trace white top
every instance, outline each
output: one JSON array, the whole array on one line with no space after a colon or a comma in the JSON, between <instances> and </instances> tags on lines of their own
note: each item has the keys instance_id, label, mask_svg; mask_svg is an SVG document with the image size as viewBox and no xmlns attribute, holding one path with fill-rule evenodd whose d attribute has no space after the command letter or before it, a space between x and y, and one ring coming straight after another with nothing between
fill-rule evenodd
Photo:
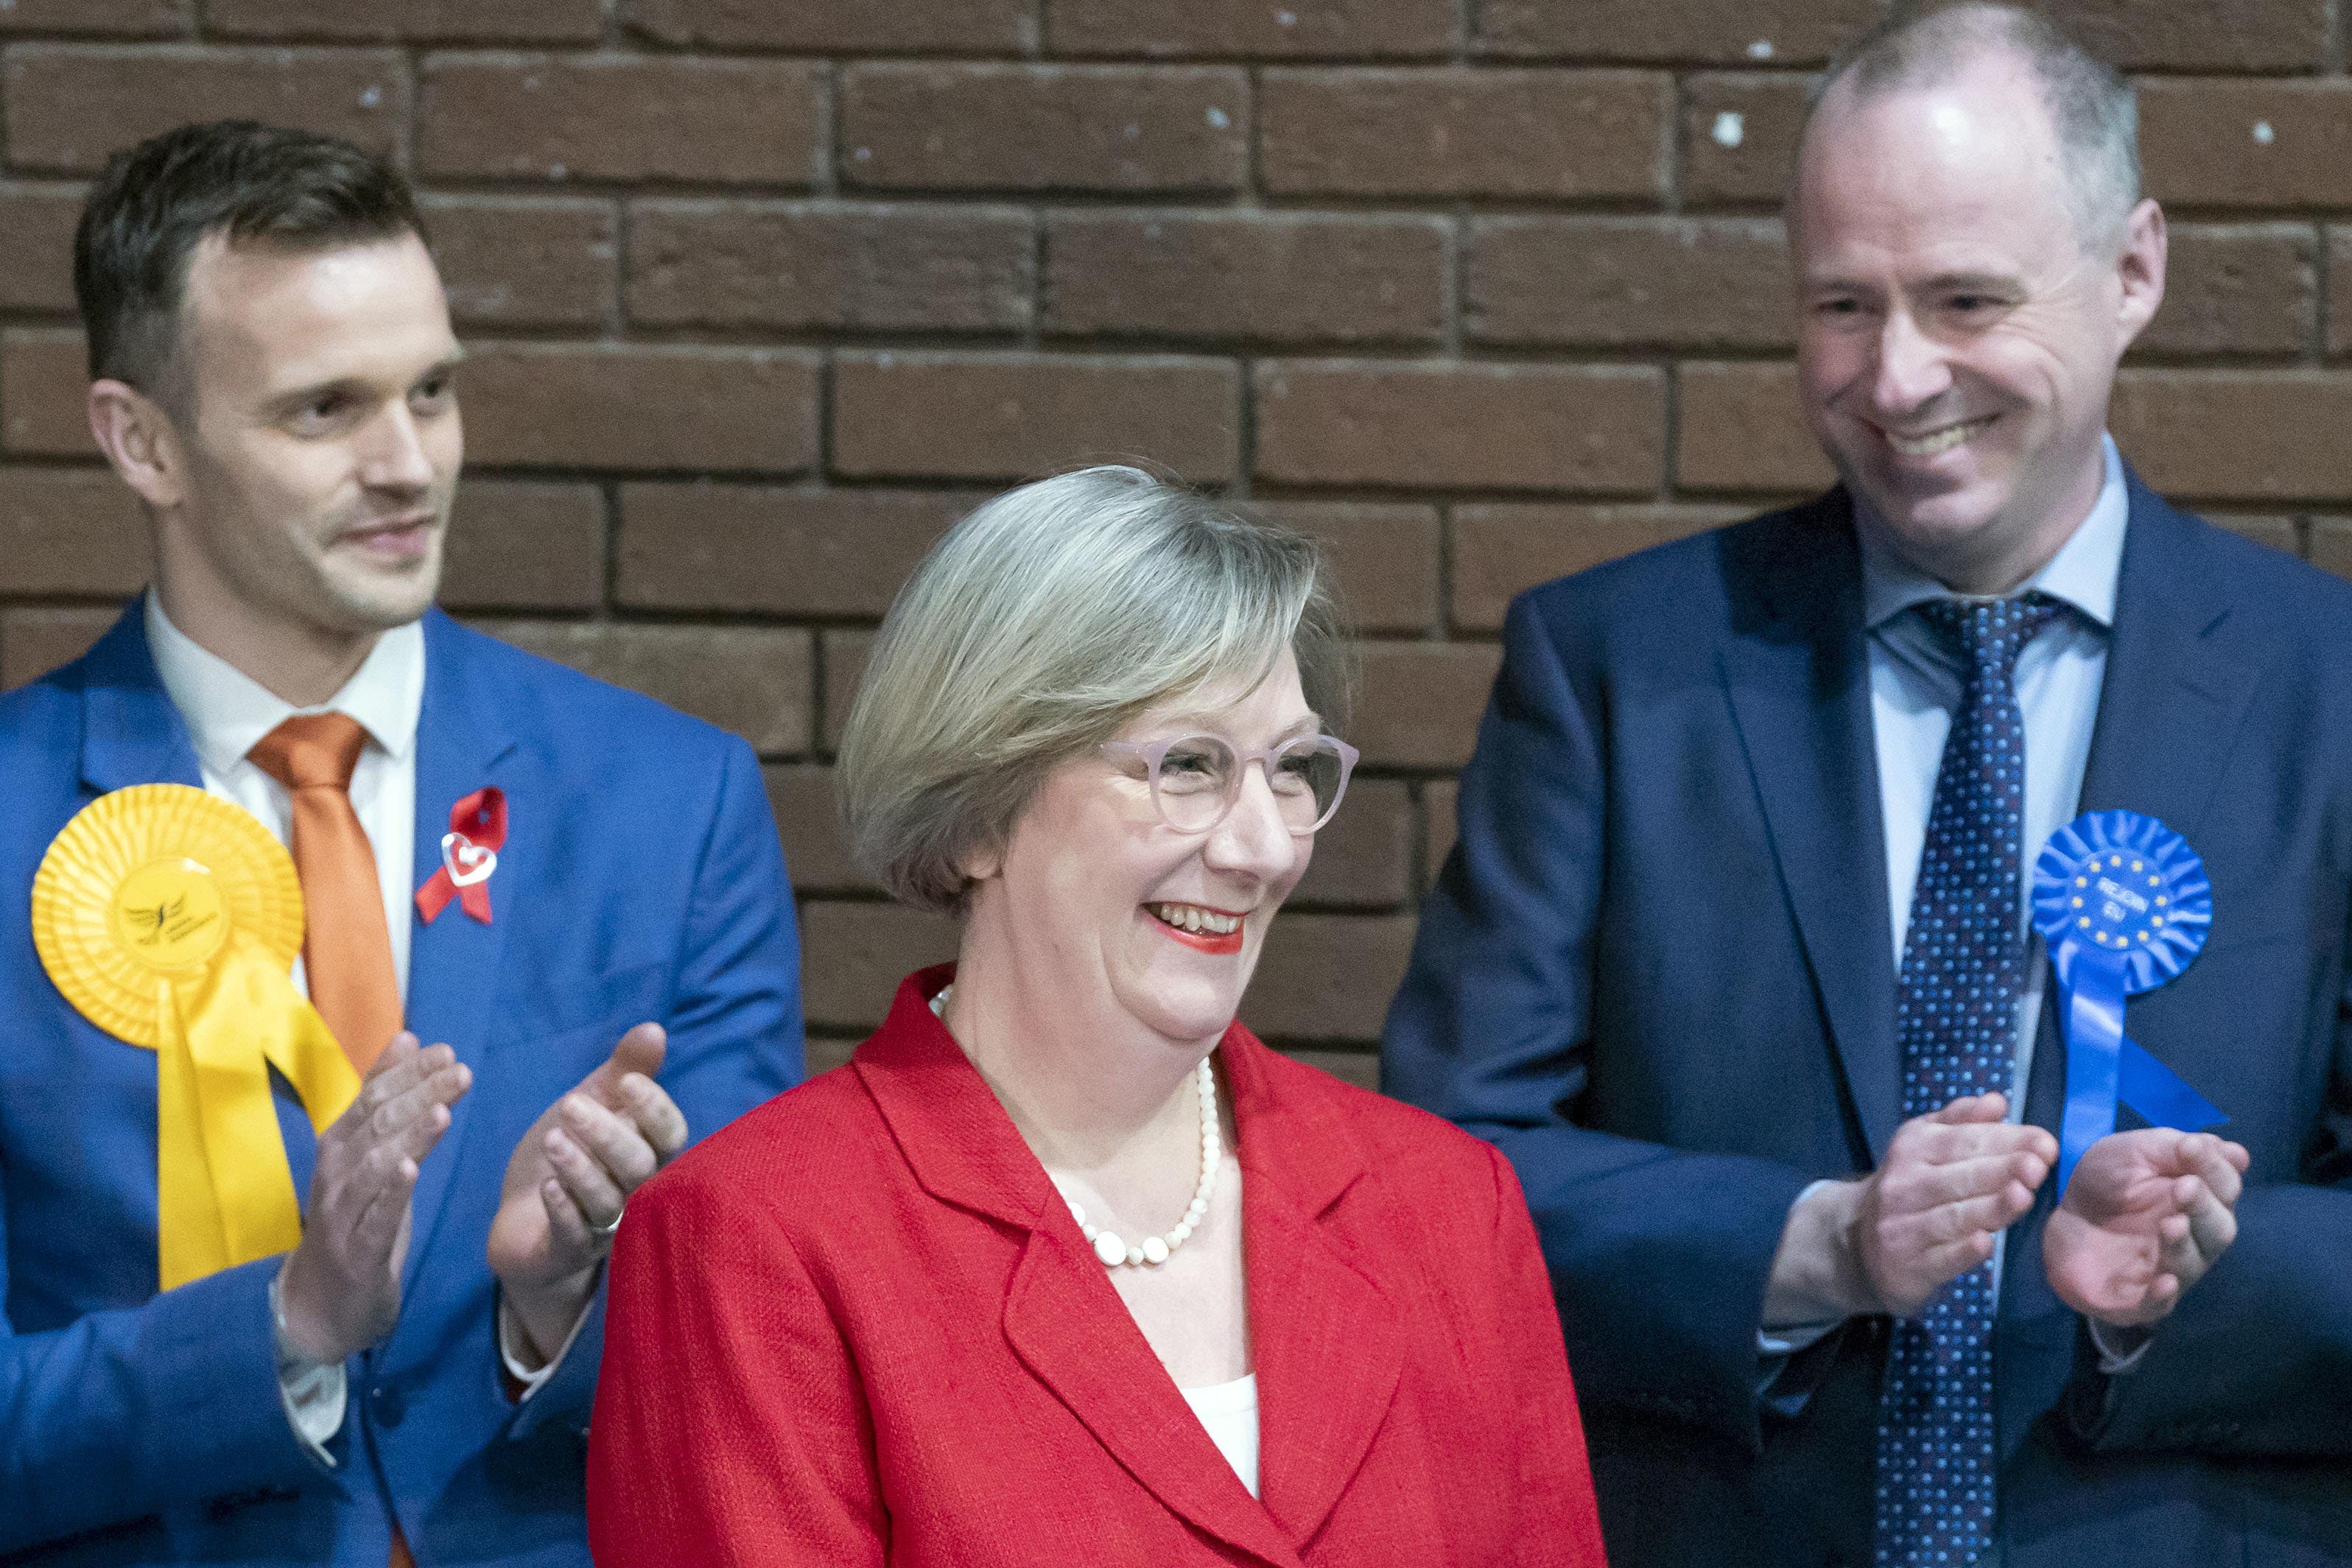
<instances>
[{"instance_id":1,"label":"white top","mask_svg":"<svg viewBox=\"0 0 2352 1568\"><path fill-rule=\"evenodd\" d=\"M1203 1387L1179 1390L1252 1497L1259 1496L1258 1459L1260 1440L1256 1381L1254 1373L1230 1382Z\"/></svg>"}]
</instances>

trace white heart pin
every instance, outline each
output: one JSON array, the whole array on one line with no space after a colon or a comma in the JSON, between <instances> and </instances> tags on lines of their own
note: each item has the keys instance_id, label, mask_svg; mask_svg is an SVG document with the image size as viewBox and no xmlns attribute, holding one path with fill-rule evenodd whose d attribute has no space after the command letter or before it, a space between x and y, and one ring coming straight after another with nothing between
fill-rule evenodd
<instances>
[{"instance_id":1,"label":"white heart pin","mask_svg":"<svg viewBox=\"0 0 2352 1568\"><path fill-rule=\"evenodd\" d=\"M488 848L475 844L463 835L453 831L444 835L441 841L441 853L444 868L455 886L465 887L484 882L495 872L498 862L498 852Z\"/></svg>"}]
</instances>

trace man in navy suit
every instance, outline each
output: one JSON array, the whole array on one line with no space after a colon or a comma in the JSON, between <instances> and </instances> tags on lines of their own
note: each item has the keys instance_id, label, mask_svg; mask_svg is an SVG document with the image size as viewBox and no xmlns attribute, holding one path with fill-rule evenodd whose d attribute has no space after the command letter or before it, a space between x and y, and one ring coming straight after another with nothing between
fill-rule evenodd
<instances>
[{"instance_id":1,"label":"man in navy suit","mask_svg":"<svg viewBox=\"0 0 2352 1568\"><path fill-rule=\"evenodd\" d=\"M1541 1229L1580 1393L1612 1561L1629 1564L2305 1564L2352 1559L2352 1013L2345 967L2352 862L2352 590L2175 510L2138 484L2104 433L2117 361L2162 298L2164 217L2139 194L2132 96L2116 74L2028 13L1979 5L1889 26L1832 72L1804 134L1790 205L1804 401L1842 483L1821 499L1543 585L1513 604L1501 673L1460 790L1460 841L1430 899L1385 1040L1386 1086L1493 1139L1513 1158ZM2054 1190L2069 1052L2050 955L2030 924L2026 879L2050 834L2090 810L2140 812L2186 838L2211 879L2210 939L2184 972L2129 1004L2131 1038L2226 1111L2226 1139L2123 1120Z\"/></svg>"},{"instance_id":2,"label":"man in navy suit","mask_svg":"<svg viewBox=\"0 0 2352 1568\"><path fill-rule=\"evenodd\" d=\"M154 584L87 655L0 703L0 1561L48 1563L584 1563L584 1433L602 1343L603 1264L629 1193L687 1142L790 1085L801 1070L796 940L782 863L754 757L739 738L466 631L432 608L463 448L455 382L461 355L405 181L380 159L328 138L233 122L184 128L118 157L91 193L77 240L76 281L90 340L92 432L152 520ZM191 786L250 814L290 848L310 918L294 976L332 1033L347 1110L276 1074L242 1144L205 1145L223 1215L251 1198L220 1170L271 1176L306 1197L292 1249L189 1268L188 1193L160 1154L159 1052L98 1026L54 983L27 921L37 868L68 821L110 792L156 782Z\"/></svg>"}]
</instances>

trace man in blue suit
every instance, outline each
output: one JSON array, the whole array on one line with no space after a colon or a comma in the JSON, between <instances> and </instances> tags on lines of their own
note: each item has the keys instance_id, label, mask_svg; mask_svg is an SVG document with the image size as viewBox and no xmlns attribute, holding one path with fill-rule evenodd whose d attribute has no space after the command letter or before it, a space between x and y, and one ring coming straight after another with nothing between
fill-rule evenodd
<instances>
[{"instance_id":1,"label":"man in blue suit","mask_svg":"<svg viewBox=\"0 0 2352 1568\"><path fill-rule=\"evenodd\" d=\"M2120 78L2027 12L1976 5L1891 25L1832 72L1804 134L1790 208L1804 399L1843 483L1822 498L1534 589L1511 607L1502 670L1460 790L1460 841L1429 901L1384 1044L1387 1087L1495 1140L1514 1160L1544 1238L1585 1416L1612 1562L1627 1564L2315 1565L2352 1553L2352 1007L2345 971L2352 873L2352 590L2173 509L2138 483L2104 434L2116 365L2163 293L2164 218L2139 193L2132 96ZM2054 1190L2070 1052L2051 958L2029 921L2028 877L2050 835L2086 810L2140 812L2186 838L2211 879L2210 941L2183 973L2130 1003L2130 1036L2226 1111L2228 1139L2122 1120Z\"/></svg>"},{"instance_id":2,"label":"man in blue suit","mask_svg":"<svg viewBox=\"0 0 2352 1568\"><path fill-rule=\"evenodd\" d=\"M91 193L77 241L77 285L90 340L92 431L152 520L154 585L85 657L0 701L0 1562L34 1563L585 1563L583 1445L602 1342L602 1265L629 1192L685 1144L791 1084L801 1071L796 940L782 863L755 760L741 740L460 628L431 606L463 448L454 381L460 354L406 183L379 159L327 138L226 122L182 129L117 158ZM187 1193L159 1189L159 1055L98 1028L52 981L26 915L37 866L68 820L109 792L156 782L194 787L247 810L291 850L310 917L295 976L363 1082L346 1109L306 1103L284 1076L269 1079L280 1149L206 1145L215 1168L260 1169L308 1195L292 1251L193 1269L172 1262Z\"/></svg>"}]
</instances>

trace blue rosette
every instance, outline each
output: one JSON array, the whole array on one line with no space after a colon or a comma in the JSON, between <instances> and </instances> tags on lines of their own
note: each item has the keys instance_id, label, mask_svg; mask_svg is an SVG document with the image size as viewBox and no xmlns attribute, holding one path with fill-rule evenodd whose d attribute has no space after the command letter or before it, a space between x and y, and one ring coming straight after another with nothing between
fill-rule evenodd
<instances>
[{"instance_id":1,"label":"blue rosette","mask_svg":"<svg viewBox=\"0 0 2352 1568\"><path fill-rule=\"evenodd\" d=\"M2183 838L2155 818L2125 810L2084 814L2053 834L2035 862L2032 887L2033 922L2046 942L2057 977L2067 1059L2058 1180L2060 1194L2084 1150L2115 1129L2118 1103L2153 1124L2196 1132L2227 1120L2223 1113L2123 1032L2126 998L2163 985L2184 971L2201 950L2212 922L2211 891L2200 858Z\"/></svg>"}]
</instances>

